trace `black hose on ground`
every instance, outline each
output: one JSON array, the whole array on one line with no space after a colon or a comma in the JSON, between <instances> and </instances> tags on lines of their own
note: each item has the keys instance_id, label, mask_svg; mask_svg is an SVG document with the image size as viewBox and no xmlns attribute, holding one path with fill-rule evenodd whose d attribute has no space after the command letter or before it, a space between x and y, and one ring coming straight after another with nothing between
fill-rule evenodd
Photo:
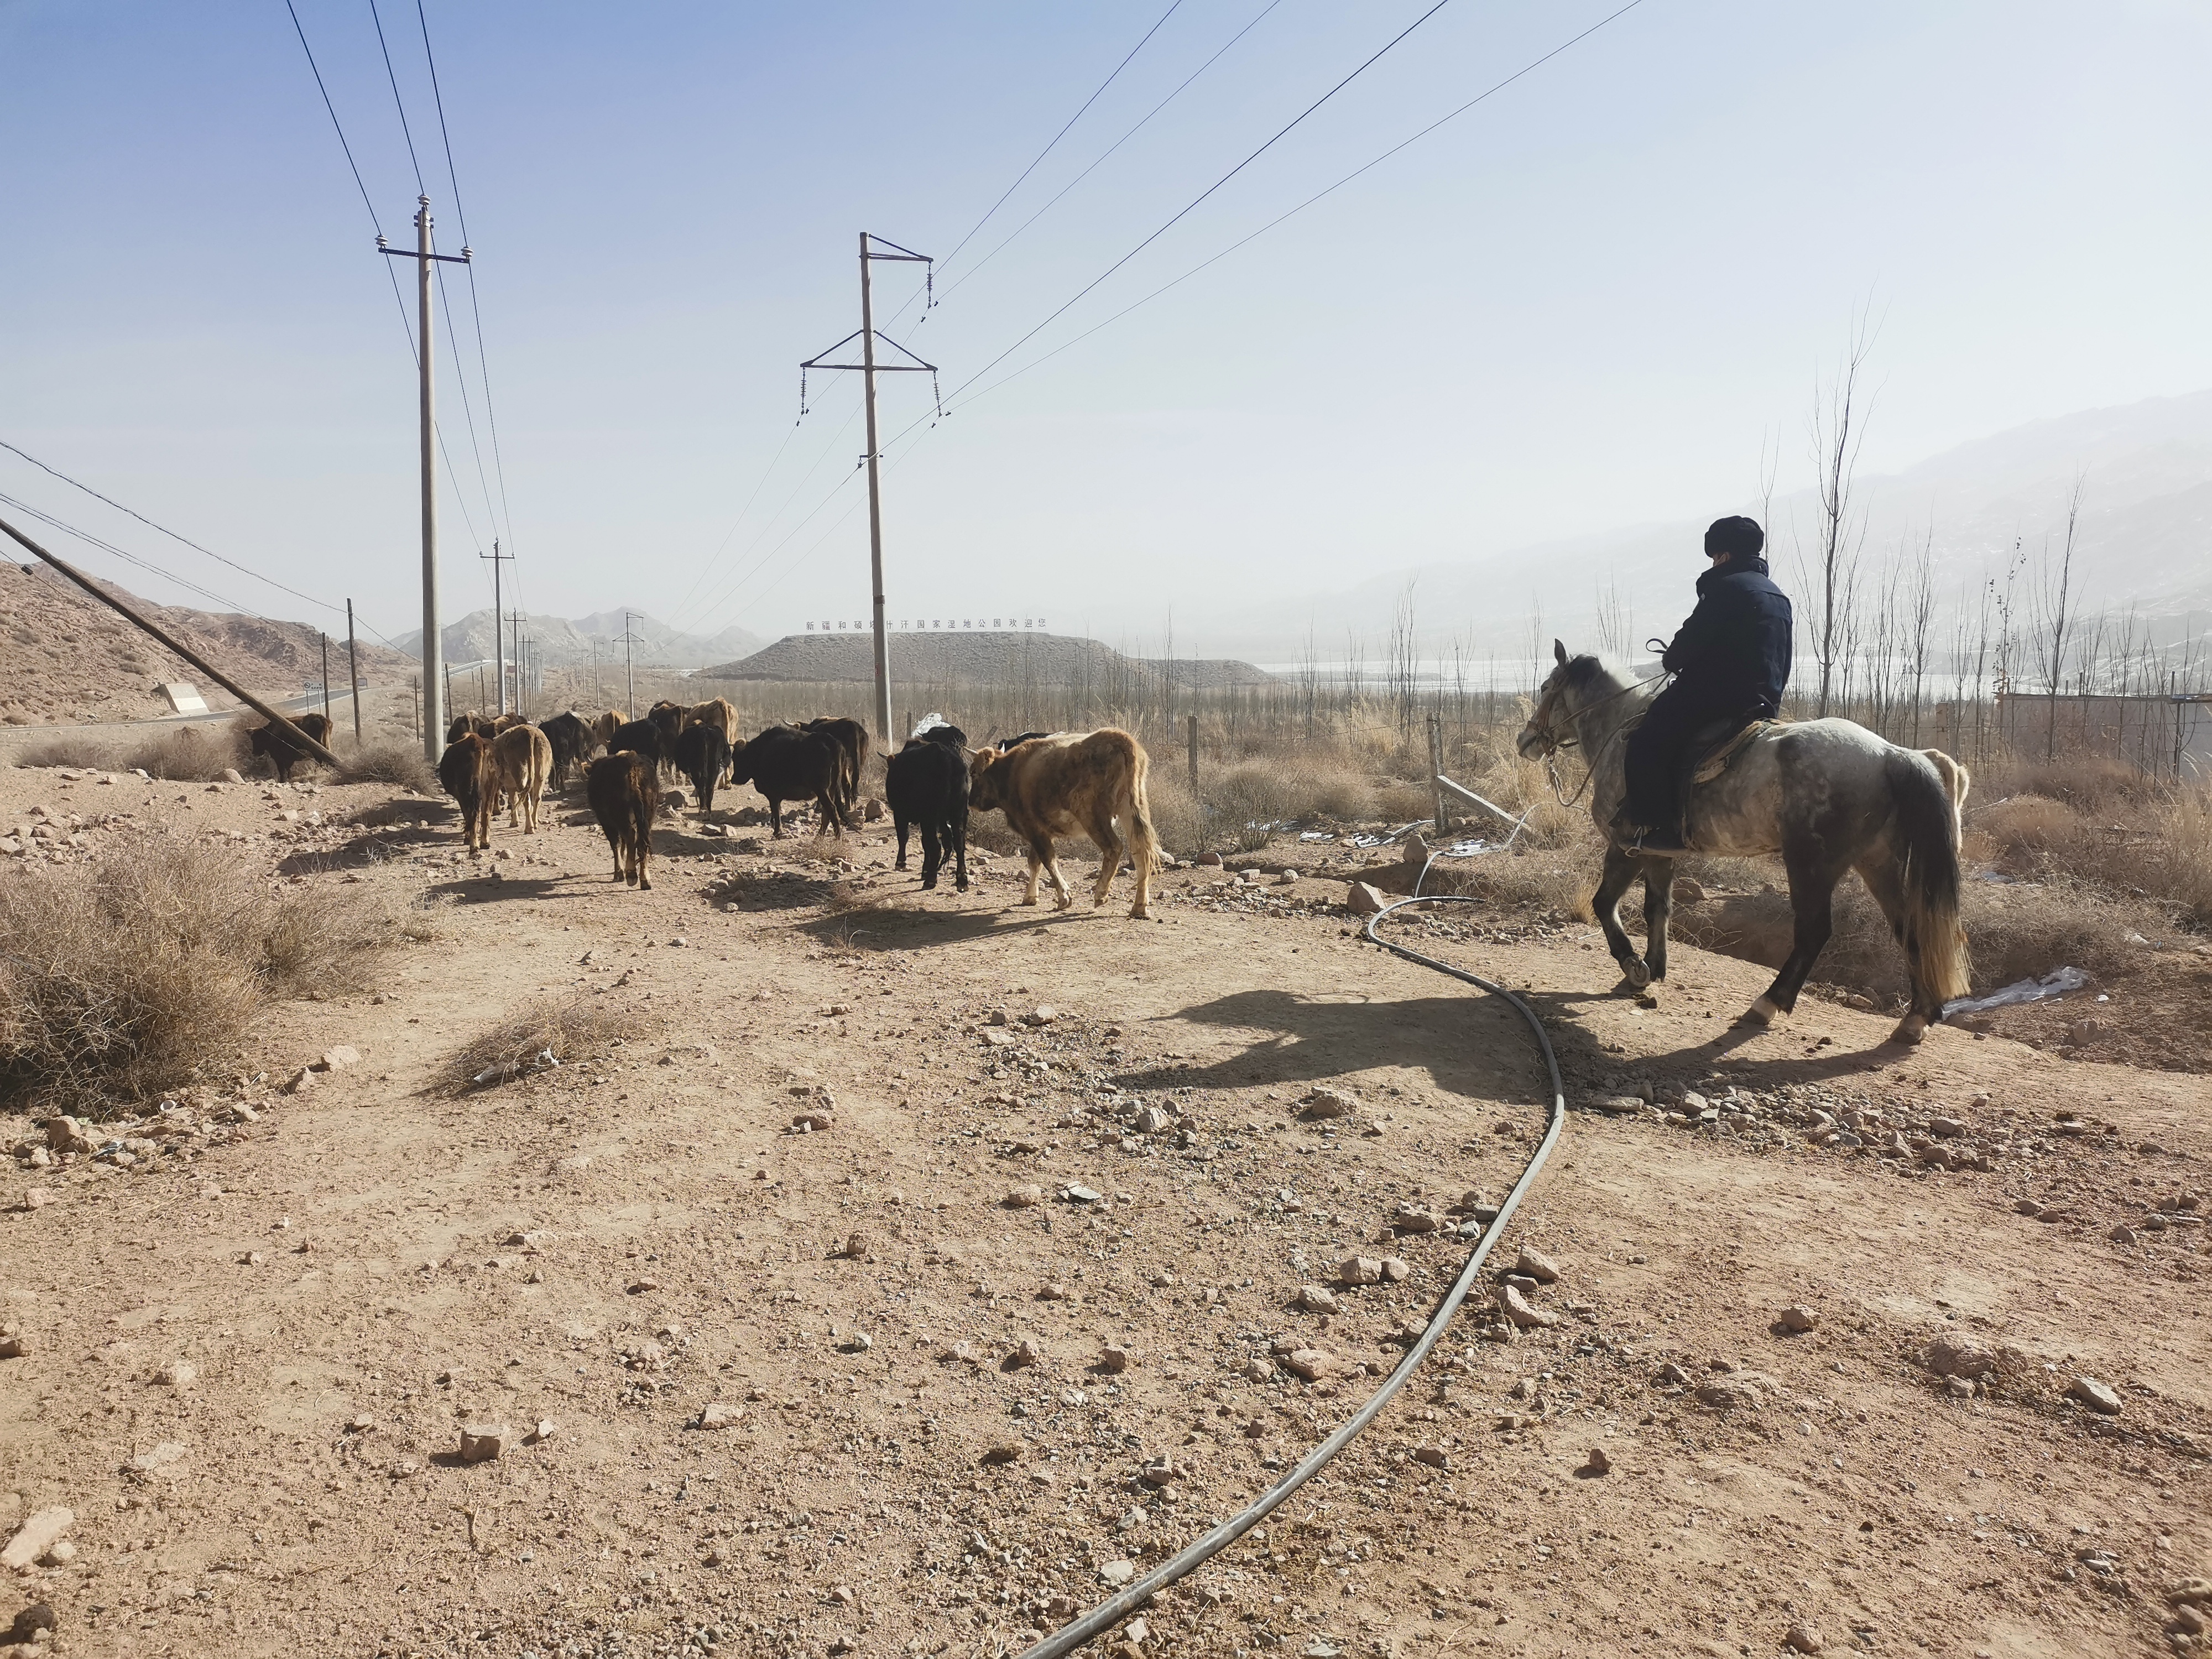
<instances>
[{"instance_id":1,"label":"black hose on ground","mask_svg":"<svg viewBox=\"0 0 2212 1659\"><path fill-rule=\"evenodd\" d=\"M1504 986L1380 937L1376 928L1393 912L1413 904L1437 905L1478 902L1468 896L1444 896L1401 901L1385 907L1367 923L1365 937L1392 953L1503 998L1526 1020L1544 1060L1552 1091L1546 1128L1540 1144L1500 1205L1495 1219L1485 1227L1456 1279L1437 1304L1422 1334L1361 1408L1247 1509L1218 1526L1152 1572L1023 1652L1018 1659L1058 1659L1113 1628L1158 1595L1249 1531L1322 1468L1376 1417L1436 1346L1476 1280L1490 1251L1548 1158L1563 1129L1565 1111L1563 1081L1553 1048L1538 1017L1522 999Z\"/></svg>"}]
</instances>

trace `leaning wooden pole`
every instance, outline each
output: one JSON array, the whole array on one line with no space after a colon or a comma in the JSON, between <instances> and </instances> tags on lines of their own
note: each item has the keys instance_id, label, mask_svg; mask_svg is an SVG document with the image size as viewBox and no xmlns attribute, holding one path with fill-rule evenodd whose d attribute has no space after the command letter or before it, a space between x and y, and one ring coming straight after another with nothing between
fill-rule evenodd
<instances>
[{"instance_id":1,"label":"leaning wooden pole","mask_svg":"<svg viewBox=\"0 0 2212 1659\"><path fill-rule=\"evenodd\" d=\"M94 581L1 519L0 530L49 566L52 567L103 605L108 606L270 722L306 752L335 769L340 763L336 755L296 726L285 716L252 695L170 634L97 586Z\"/></svg>"}]
</instances>

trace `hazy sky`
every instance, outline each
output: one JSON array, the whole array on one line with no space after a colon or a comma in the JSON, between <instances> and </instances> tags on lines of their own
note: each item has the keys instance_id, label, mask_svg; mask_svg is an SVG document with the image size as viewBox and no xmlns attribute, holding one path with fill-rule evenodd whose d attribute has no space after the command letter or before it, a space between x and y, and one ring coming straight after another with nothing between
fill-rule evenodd
<instances>
[{"instance_id":1,"label":"hazy sky","mask_svg":"<svg viewBox=\"0 0 2212 1659\"><path fill-rule=\"evenodd\" d=\"M1734 510L1755 491L1762 441L1780 443L1783 489L1806 483L1805 415L1813 380L1869 303L1881 321L1869 471L2041 416L2212 386L2202 289L2212 253L2203 160L2212 149L2212 13L2200 3L1642 3L1463 117L1148 306L890 450L886 526L893 614L995 613L1200 636L1250 596L1339 588L1374 572L1609 526ZM856 376L823 376L797 431L798 362L857 327L856 232L946 256L1164 10L1168 3L730 6L427 1L479 289L523 599L562 615L631 603L680 626L775 633L867 611ZM401 632L418 614L413 369L374 234L281 0L197 5L1 0L0 435L218 550ZM880 327L942 366L946 397L1422 12L1429 1L1186 0L943 275L936 311L902 310L915 267L878 266ZM1091 326L1609 14L1619 0L1504 7L1456 0L981 385ZM386 233L404 242L416 189L366 0L295 0ZM177 546L0 453L0 488L255 608L325 623L328 616ZM487 600L475 553L495 532L452 377L442 421L461 483L444 505L447 615ZM412 0L379 0L445 250L460 245ZM1255 16L1249 33L1001 254L981 258ZM928 376L885 380L885 438L929 411ZM53 544L156 597L198 601L57 533ZM492 463L463 284L454 302L482 449Z\"/></svg>"}]
</instances>

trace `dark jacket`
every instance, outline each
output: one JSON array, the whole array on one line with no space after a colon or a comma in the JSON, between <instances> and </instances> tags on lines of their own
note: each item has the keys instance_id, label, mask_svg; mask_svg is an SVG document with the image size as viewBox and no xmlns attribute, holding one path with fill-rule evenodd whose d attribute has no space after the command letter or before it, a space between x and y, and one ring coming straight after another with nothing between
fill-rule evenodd
<instances>
[{"instance_id":1,"label":"dark jacket","mask_svg":"<svg viewBox=\"0 0 2212 1659\"><path fill-rule=\"evenodd\" d=\"M1771 579L1764 559L1738 560L1708 571L1697 580L1698 604L1664 653L1662 665L1676 676L1676 686L1719 712L1756 708L1765 715L1778 713L1791 668L1794 618L1790 602Z\"/></svg>"}]
</instances>

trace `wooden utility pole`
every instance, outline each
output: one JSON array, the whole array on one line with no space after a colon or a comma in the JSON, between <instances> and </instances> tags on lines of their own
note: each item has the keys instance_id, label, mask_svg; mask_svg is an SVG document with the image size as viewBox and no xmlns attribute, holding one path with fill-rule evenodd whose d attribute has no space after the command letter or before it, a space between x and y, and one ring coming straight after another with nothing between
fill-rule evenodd
<instances>
[{"instance_id":1,"label":"wooden utility pole","mask_svg":"<svg viewBox=\"0 0 2212 1659\"><path fill-rule=\"evenodd\" d=\"M444 723L438 700L443 664L437 586L437 538L434 460L436 447L434 391L433 263L437 262L468 263L471 256L465 246L460 256L439 255L433 252L428 197L420 195L415 224L418 246L412 250L390 248L380 234L377 239L379 252L390 256L415 258L418 265L418 305L419 449L423 611L422 655L424 698L423 742L426 758L434 764L441 757ZM450 704L449 675L445 677L446 702Z\"/></svg>"},{"instance_id":2,"label":"wooden utility pole","mask_svg":"<svg viewBox=\"0 0 2212 1659\"><path fill-rule=\"evenodd\" d=\"M352 603L349 597L346 602L348 619L348 652L350 693L356 748L362 744L362 715L355 626Z\"/></svg>"},{"instance_id":3,"label":"wooden utility pole","mask_svg":"<svg viewBox=\"0 0 2212 1659\"><path fill-rule=\"evenodd\" d=\"M292 721L213 666L208 660L125 603L107 592L73 567L51 553L4 520L0 520L0 531L106 606L111 608L268 720L301 749L333 768L340 763L328 748L301 731Z\"/></svg>"},{"instance_id":4,"label":"wooden utility pole","mask_svg":"<svg viewBox=\"0 0 2212 1659\"><path fill-rule=\"evenodd\" d=\"M879 742L888 750L893 741L890 696L875 376L880 372L930 372L933 380L937 369L892 340L883 341L911 362L878 364L875 348L878 337L872 327L870 262L878 260L934 264L930 258L884 240L879 245L890 252L877 252L878 240L865 232L860 234L861 329L817 356L802 363L802 414L805 398L804 373L811 368L856 369L863 374L866 451L865 459L869 488L871 574L876 722ZM861 362L855 365L825 361L856 338L862 343Z\"/></svg>"},{"instance_id":5,"label":"wooden utility pole","mask_svg":"<svg viewBox=\"0 0 2212 1659\"><path fill-rule=\"evenodd\" d=\"M635 720L633 647L640 641L635 635L631 624L635 614L625 611L625 631L617 641L625 645L626 699L627 720Z\"/></svg>"},{"instance_id":6,"label":"wooden utility pole","mask_svg":"<svg viewBox=\"0 0 2212 1659\"><path fill-rule=\"evenodd\" d=\"M1198 800L1200 784L1199 750L1199 718L1195 713L1187 715L1188 760L1190 787L1194 803Z\"/></svg>"},{"instance_id":7,"label":"wooden utility pole","mask_svg":"<svg viewBox=\"0 0 2212 1659\"><path fill-rule=\"evenodd\" d=\"M1442 782L1443 758L1442 717L1440 713L1431 712L1426 719L1435 828L1440 836L1449 832L1449 822L1443 787Z\"/></svg>"},{"instance_id":8,"label":"wooden utility pole","mask_svg":"<svg viewBox=\"0 0 2212 1659\"><path fill-rule=\"evenodd\" d=\"M325 730L331 729L328 637L326 632L319 631L321 657L321 693Z\"/></svg>"},{"instance_id":9,"label":"wooden utility pole","mask_svg":"<svg viewBox=\"0 0 2212 1659\"><path fill-rule=\"evenodd\" d=\"M494 565L495 599L495 653L499 660L499 706L496 713L503 714L508 712L506 686L506 647L501 629L504 626L501 595L501 568L502 563L512 560L513 556L501 553L499 540L495 537L492 553L479 555L480 559L489 559Z\"/></svg>"}]
</instances>

